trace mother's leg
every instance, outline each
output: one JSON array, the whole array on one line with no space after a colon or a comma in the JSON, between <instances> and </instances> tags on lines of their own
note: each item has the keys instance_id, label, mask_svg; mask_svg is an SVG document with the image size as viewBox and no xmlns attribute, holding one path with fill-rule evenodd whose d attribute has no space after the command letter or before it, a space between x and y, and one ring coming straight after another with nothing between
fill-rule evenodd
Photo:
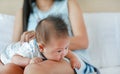
<instances>
[{"instance_id":1,"label":"mother's leg","mask_svg":"<svg viewBox=\"0 0 120 74\"><path fill-rule=\"evenodd\" d=\"M22 68L21 68L18 66L14 64L10 63L9 64L3 65L1 63L0 68L0 74L23 74L23 72Z\"/></svg>"},{"instance_id":2,"label":"mother's leg","mask_svg":"<svg viewBox=\"0 0 120 74\"><path fill-rule=\"evenodd\" d=\"M31 64L26 67L24 71L24 74L74 74L74 72L72 68L71 69L71 65L67 62L66 61L56 62L48 60L43 62L42 62L38 64Z\"/></svg>"}]
</instances>

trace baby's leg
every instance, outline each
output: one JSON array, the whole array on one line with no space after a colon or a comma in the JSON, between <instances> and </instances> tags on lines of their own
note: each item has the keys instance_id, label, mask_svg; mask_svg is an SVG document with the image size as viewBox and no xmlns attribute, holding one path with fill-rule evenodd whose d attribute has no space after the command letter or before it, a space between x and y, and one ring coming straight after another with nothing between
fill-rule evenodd
<instances>
[{"instance_id":1,"label":"baby's leg","mask_svg":"<svg viewBox=\"0 0 120 74\"><path fill-rule=\"evenodd\" d=\"M4 65L0 65L0 74L23 74L23 69L16 65L11 63Z\"/></svg>"}]
</instances>

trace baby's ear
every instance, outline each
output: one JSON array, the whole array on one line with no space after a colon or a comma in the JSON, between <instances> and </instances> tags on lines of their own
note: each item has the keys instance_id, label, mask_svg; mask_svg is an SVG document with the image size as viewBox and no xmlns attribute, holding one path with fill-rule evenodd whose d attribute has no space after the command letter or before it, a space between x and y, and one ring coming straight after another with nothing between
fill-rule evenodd
<instances>
[{"instance_id":1,"label":"baby's ear","mask_svg":"<svg viewBox=\"0 0 120 74\"><path fill-rule=\"evenodd\" d=\"M41 53L42 52L44 51L44 46L41 44L38 45Z\"/></svg>"}]
</instances>

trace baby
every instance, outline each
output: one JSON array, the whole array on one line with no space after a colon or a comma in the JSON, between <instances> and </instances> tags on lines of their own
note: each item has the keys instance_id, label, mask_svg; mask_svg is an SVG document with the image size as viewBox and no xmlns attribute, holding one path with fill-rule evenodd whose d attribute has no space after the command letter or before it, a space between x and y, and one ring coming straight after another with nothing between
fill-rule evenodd
<instances>
[{"instance_id":1,"label":"baby","mask_svg":"<svg viewBox=\"0 0 120 74\"><path fill-rule=\"evenodd\" d=\"M35 32L36 32L35 36L36 34L36 41L35 39L30 41L29 43L27 42L25 42L21 44L20 42L16 43L10 44L6 49L1 55L1 60L3 64L12 63L14 63L22 67L24 67L29 64L34 63L39 63L46 60L51 60L59 62L60 61L64 59L65 59L65 57L69 59L72 66L72 68L76 68L79 69L80 67L80 63L76 56L70 51L72 50L69 50L70 38L69 38L67 26L65 22L59 17L50 16L40 21L37 26Z\"/></svg>"}]
</instances>

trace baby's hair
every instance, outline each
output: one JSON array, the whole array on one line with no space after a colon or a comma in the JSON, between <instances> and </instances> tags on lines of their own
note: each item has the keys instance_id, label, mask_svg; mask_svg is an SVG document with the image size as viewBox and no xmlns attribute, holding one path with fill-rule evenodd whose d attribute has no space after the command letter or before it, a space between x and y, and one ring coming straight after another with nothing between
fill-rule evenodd
<instances>
[{"instance_id":1,"label":"baby's hair","mask_svg":"<svg viewBox=\"0 0 120 74\"><path fill-rule=\"evenodd\" d=\"M51 37L56 38L64 38L69 36L68 33L67 25L64 21L60 16L48 16L48 17L44 19L39 22L36 28L36 38L37 42L41 43L45 45L46 44L50 41L50 38L53 38Z\"/></svg>"}]
</instances>

